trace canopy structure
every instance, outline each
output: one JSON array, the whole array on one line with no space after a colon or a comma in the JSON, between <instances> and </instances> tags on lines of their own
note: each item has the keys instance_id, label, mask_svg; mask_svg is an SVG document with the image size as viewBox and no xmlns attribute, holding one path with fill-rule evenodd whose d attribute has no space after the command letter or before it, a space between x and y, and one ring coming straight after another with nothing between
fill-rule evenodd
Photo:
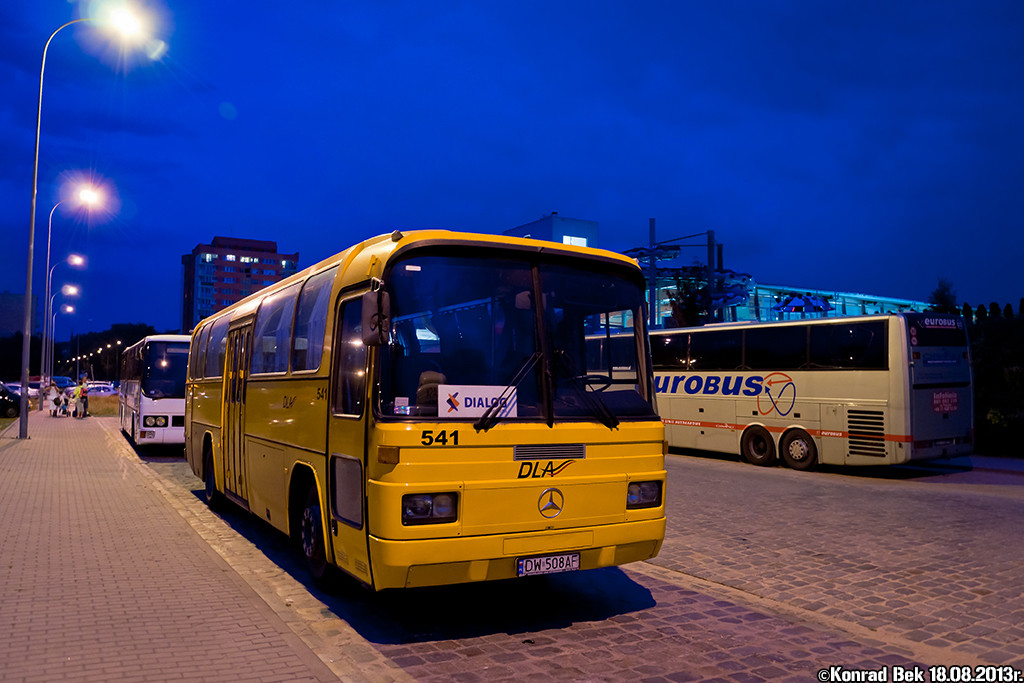
<instances>
[{"instance_id":1,"label":"canopy structure","mask_svg":"<svg viewBox=\"0 0 1024 683\"><path fill-rule=\"evenodd\" d=\"M800 295L787 295L778 303L772 307L772 310L787 312L824 312L832 310L833 307L822 297L808 293Z\"/></svg>"}]
</instances>

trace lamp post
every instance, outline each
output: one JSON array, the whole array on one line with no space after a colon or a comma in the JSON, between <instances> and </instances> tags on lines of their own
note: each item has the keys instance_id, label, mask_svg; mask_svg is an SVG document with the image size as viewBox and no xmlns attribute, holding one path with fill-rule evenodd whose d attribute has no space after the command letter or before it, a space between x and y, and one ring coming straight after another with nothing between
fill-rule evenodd
<instances>
[{"instance_id":1,"label":"lamp post","mask_svg":"<svg viewBox=\"0 0 1024 683\"><path fill-rule=\"evenodd\" d=\"M46 282L46 300L47 305L44 311L44 327L42 340L41 363L41 385L46 384L46 380L52 377L53 364L52 359L52 351L53 343L52 326L48 327L51 318L54 313L52 307L55 294L52 293L52 278L53 272L61 263L66 263L72 266L82 266L86 260L81 256L76 254L71 254L66 260L55 263L52 267L48 267ZM48 235L47 262L49 264L49 237ZM53 210L50 215L52 223ZM71 293L78 294L77 290Z\"/></svg>"},{"instance_id":2,"label":"lamp post","mask_svg":"<svg viewBox=\"0 0 1024 683\"><path fill-rule=\"evenodd\" d=\"M53 216L57 208L68 200L62 199L54 205L49 214L47 238L46 267L44 271L47 275L45 286L44 303L48 303L52 294L50 279L52 272L50 265L50 252L52 233ZM80 188L73 196L85 207L91 207L101 202L101 195L97 190L87 185ZM42 337L42 348L47 348L48 323L52 312L47 308L44 312L44 327ZM47 364L44 354L41 360L41 375L45 375ZM40 379L45 380L45 376Z\"/></svg>"},{"instance_id":3,"label":"lamp post","mask_svg":"<svg viewBox=\"0 0 1024 683\"><path fill-rule=\"evenodd\" d=\"M63 29L76 23L95 20L91 18L79 18L67 22L56 29L48 38L43 49L40 69L32 183L30 224L29 228L23 327L21 380L24 390L21 395L19 426L19 439L28 439L28 417L29 413L28 384L31 347L32 290L36 210L43 86L47 51L54 37ZM123 35L137 34L140 29L139 22L125 12L119 12L113 21Z\"/></svg>"},{"instance_id":4,"label":"lamp post","mask_svg":"<svg viewBox=\"0 0 1024 683\"><path fill-rule=\"evenodd\" d=\"M58 311L54 311L52 315L51 326L51 341L50 339L51 348L50 353L51 363L53 358L54 345L55 334L54 334L56 318L58 312L62 312L66 314L71 314L75 312L75 307L68 304L63 304ZM52 370L50 375L52 379Z\"/></svg>"},{"instance_id":5,"label":"lamp post","mask_svg":"<svg viewBox=\"0 0 1024 683\"><path fill-rule=\"evenodd\" d=\"M52 320L50 324L50 336L45 353L46 360L45 371L48 377L52 378L53 374L53 358L55 338L53 334L53 322L55 320L57 312L53 310L53 301L57 294L53 294L50 299L49 304L49 310L54 312L52 314ZM79 296L80 290L76 285L64 285L61 289L61 293L65 296ZM69 305L62 306L64 313L74 312L74 307Z\"/></svg>"}]
</instances>

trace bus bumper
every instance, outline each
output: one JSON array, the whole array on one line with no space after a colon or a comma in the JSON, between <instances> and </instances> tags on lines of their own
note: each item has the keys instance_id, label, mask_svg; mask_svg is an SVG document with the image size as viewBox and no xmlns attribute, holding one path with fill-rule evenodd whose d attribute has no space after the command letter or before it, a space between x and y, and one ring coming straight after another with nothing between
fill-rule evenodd
<instances>
[{"instance_id":1,"label":"bus bumper","mask_svg":"<svg viewBox=\"0 0 1024 683\"><path fill-rule=\"evenodd\" d=\"M404 541L391 541L370 536L369 543L374 589L431 586L513 578L517 576L517 558L574 552L580 553L579 570L619 565L653 558L658 554L664 537L666 524L664 517L656 519L567 530L486 536Z\"/></svg>"},{"instance_id":2,"label":"bus bumper","mask_svg":"<svg viewBox=\"0 0 1024 683\"><path fill-rule=\"evenodd\" d=\"M184 427L167 427L163 428L143 428L139 430L137 444L140 446L162 444L184 444L185 437L184 432Z\"/></svg>"}]
</instances>

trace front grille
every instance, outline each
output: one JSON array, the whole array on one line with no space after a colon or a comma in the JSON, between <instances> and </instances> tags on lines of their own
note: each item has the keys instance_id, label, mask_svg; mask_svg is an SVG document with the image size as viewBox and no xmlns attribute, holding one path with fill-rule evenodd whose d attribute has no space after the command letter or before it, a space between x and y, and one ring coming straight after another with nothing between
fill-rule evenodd
<instances>
[{"instance_id":1,"label":"front grille","mask_svg":"<svg viewBox=\"0 0 1024 683\"><path fill-rule=\"evenodd\" d=\"M556 444L554 445L520 445L514 446L514 460L518 461L525 460L554 460L577 459L586 459L586 450L584 444Z\"/></svg>"},{"instance_id":2,"label":"front grille","mask_svg":"<svg viewBox=\"0 0 1024 683\"><path fill-rule=\"evenodd\" d=\"M854 410L850 409L847 413L850 455L857 455L879 457L886 457L885 432L885 421L884 412L880 411Z\"/></svg>"}]
</instances>

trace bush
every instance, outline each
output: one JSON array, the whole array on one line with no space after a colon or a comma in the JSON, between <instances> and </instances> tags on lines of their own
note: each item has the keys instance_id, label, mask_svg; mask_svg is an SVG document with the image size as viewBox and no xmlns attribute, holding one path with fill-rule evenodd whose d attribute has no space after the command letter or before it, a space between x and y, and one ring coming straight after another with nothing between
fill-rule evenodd
<instances>
[{"instance_id":1,"label":"bush","mask_svg":"<svg viewBox=\"0 0 1024 683\"><path fill-rule=\"evenodd\" d=\"M1018 435L1024 431L1024 338L1024 321L1019 317L979 317L977 322L969 326L974 382L975 406L975 449L977 453L993 455L1019 455ZM978 313L982 312L984 307L979 306Z\"/></svg>"}]
</instances>

